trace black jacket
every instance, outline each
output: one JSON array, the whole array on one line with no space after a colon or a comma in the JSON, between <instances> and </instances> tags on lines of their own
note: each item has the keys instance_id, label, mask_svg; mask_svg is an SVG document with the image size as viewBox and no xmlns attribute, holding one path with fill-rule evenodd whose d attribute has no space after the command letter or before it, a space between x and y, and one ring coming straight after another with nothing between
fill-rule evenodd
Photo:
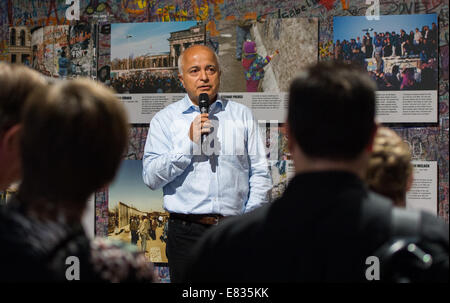
<instances>
[{"instance_id":1,"label":"black jacket","mask_svg":"<svg viewBox=\"0 0 450 303\"><path fill-rule=\"evenodd\" d=\"M296 175L281 198L246 215L226 220L216 228L210 230L199 243L192 257L192 263L185 271L185 280L191 282L307 282L311 281L332 282L367 282L365 274L368 267L365 260L390 238L390 215L392 206L390 201L369 191L357 176L344 172L331 171L329 172L308 173ZM423 238L438 242L445 246L448 252L449 234L448 226L433 215L422 214L422 222L421 233Z\"/></svg>"},{"instance_id":2,"label":"black jacket","mask_svg":"<svg viewBox=\"0 0 450 303\"><path fill-rule=\"evenodd\" d=\"M67 224L60 222L38 220L26 215L23 203L14 200L5 207L0 208L0 281L15 282L27 281L34 282L152 282L154 277L152 267L135 247L119 242L114 242L99 238L93 240L89 239L80 224ZM76 257L79 265L79 275L75 274L74 268L75 262L69 257Z\"/></svg>"}]
</instances>

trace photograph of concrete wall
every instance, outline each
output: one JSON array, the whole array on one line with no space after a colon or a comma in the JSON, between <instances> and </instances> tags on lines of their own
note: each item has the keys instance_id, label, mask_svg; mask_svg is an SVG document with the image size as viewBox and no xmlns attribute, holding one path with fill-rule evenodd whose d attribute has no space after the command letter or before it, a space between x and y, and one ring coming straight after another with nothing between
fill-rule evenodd
<instances>
[{"instance_id":1,"label":"photograph of concrete wall","mask_svg":"<svg viewBox=\"0 0 450 303\"><path fill-rule=\"evenodd\" d=\"M142 180L142 161L138 160L124 160L114 182L109 186L108 213L108 237L112 239L120 240L137 246L140 250L144 252L147 259L152 262L161 263L167 263L167 259L165 251L167 236L168 213L163 208L163 196L162 189L153 191L146 187Z\"/></svg>"},{"instance_id":2,"label":"photograph of concrete wall","mask_svg":"<svg viewBox=\"0 0 450 303\"><path fill-rule=\"evenodd\" d=\"M61 78L91 77L95 76L95 55L96 51L95 30L95 25L84 23L80 23L71 26L67 25L49 26L34 28L31 32L31 66L48 77Z\"/></svg>"},{"instance_id":3,"label":"photograph of concrete wall","mask_svg":"<svg viewBox=\"0 0 450 303\"><path fill-rule=\"evenodd\" d=\"M270 200L273 201L282 196L287 187L290 180L294 177L295 173L295 169L294 164L292 160L281 160L273 163L269 168L270 168L273 185L272 189L270 192Z\"/></svg>"},{"instance_id":4,"label":"photograph of concrete wall","mask_svg":"<svg viewBox=\"0 0 450 303\"><path fill-rule=\"evenodd\" d=\"M31 43L33 58L33 68L47 76L52 77L67 77L69 69L68 49L69 45L69 26L65 25L59 26L49 26L37 28L32 31L32 45Z\"/></svg>"},{"instance_id":5,"label":"photograph of concrete wall","mask_svg":"<svg viewBox=\"0 0 450 303\"><path fill-rule=\"evenodd\" d=\"M69 57L71 69L68 71L68 75L74 77L82 76L83 77L94 77L96 73L96 32L97 27L95 25L86 23L79 23L69 27Z\"/></svg>"},{"instance_id":6,"label":"photograph of concrete wall","mask_svg":"<svg viewBox=\"0 0 450 303\"><path fill-rule=\"evenodd\" d=\"M259 123L259 127L261 132L261 136L265 139L265 147L266 157L270 165L276 162L283 160L291 160L291 155L288 149L287 137L285 123Z\"/></svg>"},{"instance_id":7,"label":"photograph of concrete wall","mask_svg":"<svg viewBox=\"0 0 450 303\"><path fill-rule=\"evenodd\" d=\"M244 20L222 21L216 22L218 34L214 36L210 34L207 38L207 43L218 53L222 71L221 82L221 91L226 92L284 92L288 91L290 80L303 68L318 61L318 20L314 18L293 18L291 19L274 19Z\"/></svg>"},{"instance_id":8,"label":"photograph of concrete wall","mask_svg":"<svg viewBox=\"0 0 450 303\"><path fill-rule=\"evenodd\" d=\"M106 85L110 85L110 72L111 68L110 63L111 60L110 55L111 49L110 51L111 45L111 24L102 24L98 26L98 41L97 45L98 49L97 68L97 77L98 81L105 83Z\"/></svg>"}]
</instances>

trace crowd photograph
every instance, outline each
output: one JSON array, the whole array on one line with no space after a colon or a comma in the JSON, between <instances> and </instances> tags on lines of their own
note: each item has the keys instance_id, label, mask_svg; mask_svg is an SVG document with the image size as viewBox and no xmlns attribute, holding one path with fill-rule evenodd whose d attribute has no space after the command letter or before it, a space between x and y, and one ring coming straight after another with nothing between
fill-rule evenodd
<instances>
[{"instance_id":1,"label":"crowd photograph","mask_svg":"<svg viewBox=\"0 0 450 303\"><path fill-rule=\"evenodd\" d=\"M419 16L381 16L381 20L369 20L365 17L334 17L334 56L336 60L362 65L376 83L379 91L418 90L436 90L438 81L438 31L436 15L421 15Z\"/></svg>"},{"instance_id":2,"label":"crowd photograph","mask_svg":"<svg viewBox=\"0 0 450 303\"><path fill-rule=\"evenodd\" d=\"M113 74L111 81L111 86L118 94L125 93L182 93L185 91L181 83L175 75L158 75L149 71L136 71L138 72L123 73L119 75Z\"/></svg>"}]
</instances>

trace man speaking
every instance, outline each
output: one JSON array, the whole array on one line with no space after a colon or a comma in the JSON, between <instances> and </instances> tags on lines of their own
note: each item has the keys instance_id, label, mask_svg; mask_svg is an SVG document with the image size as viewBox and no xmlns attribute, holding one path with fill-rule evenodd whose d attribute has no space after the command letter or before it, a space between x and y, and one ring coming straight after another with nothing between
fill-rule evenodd
<instances>
[{"instance_id":1,"label":"man speaking","mask_svg":"<svg viewBox=\"0 0 450 303\"><path fill-rule=\"evenodd\" d=\"M180 282L182 271L188 261L188 257L194 244L207 229L227 217L246 213L268 202L268 194L272 185L260 132L249 108L238 103L222 99L218 95L221 73L217 56L208 46L194 45L184 51L178 59L179 77L187 93L183 99L166 107L155 115L150 124L143 160L143 179L148 188L155 189L163 187L164 199L164 207L170 214L166 252L168 257L171 281Z\"/></svg>"}]
</instances>

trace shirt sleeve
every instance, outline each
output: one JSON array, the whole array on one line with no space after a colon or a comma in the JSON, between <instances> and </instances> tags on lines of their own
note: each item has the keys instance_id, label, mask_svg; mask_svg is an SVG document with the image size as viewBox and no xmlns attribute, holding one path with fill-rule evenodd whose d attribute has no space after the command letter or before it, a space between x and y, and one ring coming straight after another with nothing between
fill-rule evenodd
<instances>
[{"instance_id":1,"label":"shirt sleeve","mask_svg":"<svg viewBox=\"0 0 450 303\"><path fill-rule=\"evenodd\" d=\"M172 181L184 172L184 171L190 164L193 156L191 152L194 143L188 138L188 129L183 125L175 138L171 138L171 133L169 125L165 125L155 116L151 121L147 138L144 150L143 163L143 180L146 185L153 190L161 188Z\"/></svg>"},{"instance_id":2,"label":"shirt sleeve","mask_svg":"<svg viewBox=\"0 0 450 303\"><path fill-rule=\"evenodd\" d=\"M257 121L253 117L251 113L249 112L247 139L247 145L249 161L249 188L250 186L249 197L244 209L244 213L249 212L268 202L269 202L269 192L272 188L272 181L268 166L268 163L265 154L262 137Z\"/></svg>"}]
</instances>

